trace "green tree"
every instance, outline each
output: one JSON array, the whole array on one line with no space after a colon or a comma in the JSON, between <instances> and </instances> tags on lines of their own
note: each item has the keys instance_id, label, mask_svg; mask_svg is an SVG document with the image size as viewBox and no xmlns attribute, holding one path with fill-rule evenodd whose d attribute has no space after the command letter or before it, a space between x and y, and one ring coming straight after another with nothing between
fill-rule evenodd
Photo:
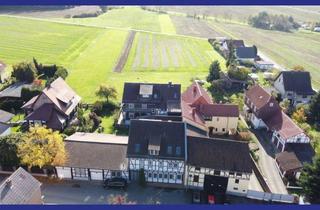
<instances>
[{"instance_id":1,"label":"green tree","mask_svg":"<svg viewBox=\"0 0 320 210\"><path fill-rule=\"evenodd\" d=\"M30 168L34 166L37 166L41 168L45 166L63 165L66 159L66 153L62 136L60 134L58 131L54 131L41 126L30 127L29 131L23 137L21 143L18 144L18 157L20 157L22 164L26 164Z\"/></svg>"},{"instance_id":2,"label":"green tree","mask_svg":"<svg viewBox=\"0 0 320 210\"><path fill-rule=\"evenodd\" d=\"M231 78L239 80L243 80L243 81L248 79L248 76L250 71L246 68L243 67L239 68L233 65L231 65L230 67L229 65L228 72L228 76Z\"/></svg>"},{"instance_id":3,"label":"green tree","mask_svg":"<svg viewBox=\"0 0 320 210\"><path fill-rule=\"evenodd\" d=\"M221 70L219 61L216 60L212 62L209 68L209 75L207 77L207 81L210 82L214 81L215 80L220 79L220 72Z\"/></svg>"},{"instance_id":4,"label":"green tree","mask_svg":"<svg viewBox=\"0 0 320 210\"><path fill-rule=\"evenodd\" d=\"M12 77L16 78L17 81L31 83L35 79L36 75L36 71L35 67L33 63L22 62L15 65L13 65L13 68Z\"/></svg>"},{"instance_id":5,"label":"green tree","mask_svg":"<svg viewBox=\"0 0 320 210\"><path fill-rule=\"evenodd\" d=\"M65 80L67 78L68 74L68 73L67 69L61 66L59 66L58 68L57 66L57 71L55 72L54 77L55 79L59 77L60 77Z\"/></svg>"},{"instance_id":6,"label":"green tree","mask_svg":"<svg viewBox=\"0 0 320 210\"><path fill-rule=\"evenodd\" d=\"M20 164L20 159L17 155L17 146L22 136L22 134L14 133L16 134L11 134L0 138L0 165L5 166L10 166L8 167L17 166Z\"/></svg>"},{"instance_id":7,"label":"green tree","mask_svg":"<svg viewBox=\"0 0 320 210\"><path fill-rule=\"evenodd\" d=\"M106 98L107 102L109 102L109 99L115 99L117 95L117 92L115 88L104 84L101 84L99 88L96 92L96 94L97 96L102 98Z\"/></svg>"},{"instance_id":8,"label":"green tree","mask_svg":"<svg viewBox=\"0 0 320 210\"><path fill-rule=\"evenodd\" d=\"M309 118L314 122L320 122L320 90L317 94L312 97L309 108Z\"/></svg>"},{"instance_id":9,"label":"green tree","mask_svg":"<svg viewBox=\"0 0 320 210\"><path fill-rule=\"evenodd\" d=\"M299 184L302 188L302 192L311 203L318 204L320 203L320 156L316 154L316 156L311 164L308 164L304 165L303 169L298 182Z\"/></svg>"},{"instance_id":10,"label":"green tree","mask_svg":"<svg viewBox=\"0 0 320 210\"><path fill-rule=\"evenodd\" d=\"M292 115L293 120L299 124L305 123L307 118L306 119L305 111L303 107L299 107Z\"/></svg>"}]
</instances>

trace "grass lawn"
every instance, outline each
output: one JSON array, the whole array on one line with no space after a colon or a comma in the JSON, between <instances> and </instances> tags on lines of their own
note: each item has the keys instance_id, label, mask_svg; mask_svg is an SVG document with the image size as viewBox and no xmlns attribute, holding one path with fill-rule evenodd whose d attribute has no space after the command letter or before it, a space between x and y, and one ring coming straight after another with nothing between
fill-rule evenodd
<instances>
[{"instance_id":1,"label":"grass lawn","mask_svg":"<svg viewBox=\"0 0 320 210\"><path fill-rule=\"evenodd\" d=\"M129 29L148 30L148 31L161 32L161 29L159 21L159 14L141 9L140 7L124 7L124 8L108 10L107 12L97 17L85 18L71 18L67 19L63 18L56 19L62 21L88 25L94 26L107 27L116 27Z\"/></svg>"},{"instance_id":2,"label":"grass lawn","mask_svg":"<svg viewBox=\"0 0 320 210\"><path fill-rule=\"evenodd\" d=\"M281 65L289 69L296 65L300 65L304 66L306 70L310 71L312 75L312 80L314 88L320 89L320 76L319 71L320 61L319 57L320 47L320 38L319 34L305 31L301 31L290 33L267 30L257 29L249 26L237 24L220 23L212 21L211 25L214 29L227 36L237 39L243 39L247 45L255 44L262 52Z\"/></svg>"},{"instance_id":3,"label":"grass lawn","mask_svg":"<svg viewBox=\"0 0 320 210\"><path fill-rule=\"evenodd\" d=\"M158 16L160 25L161 29L162 34L163 33L172 34L176 34L176 30L174 25L171 20L170 16L166 14L162 14Z\"/></svg>"}]
</instances>

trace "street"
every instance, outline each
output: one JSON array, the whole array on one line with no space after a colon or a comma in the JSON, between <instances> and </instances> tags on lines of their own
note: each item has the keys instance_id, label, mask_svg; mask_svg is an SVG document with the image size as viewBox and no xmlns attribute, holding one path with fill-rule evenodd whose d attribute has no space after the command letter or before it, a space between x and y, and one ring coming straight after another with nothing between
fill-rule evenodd
<instances>
[{"instance_id":1,"label":"street","mask_svg":"<svg viewBox=\"0 0 320 210\"><path fill-rule=\"evenodd\" d=\"M286 193L288 193L286 188L282 180L277 168L275 158L274 160L275 152L275 151L270 140L265 137L265 135L263 135L262 131L257 130L253 130L251 131L255 134L259 141L257 143L259 147L259 160L258 162L264 177L266 178L266 181L272 193L288 194Z\"/></svg>"}]
</instances>

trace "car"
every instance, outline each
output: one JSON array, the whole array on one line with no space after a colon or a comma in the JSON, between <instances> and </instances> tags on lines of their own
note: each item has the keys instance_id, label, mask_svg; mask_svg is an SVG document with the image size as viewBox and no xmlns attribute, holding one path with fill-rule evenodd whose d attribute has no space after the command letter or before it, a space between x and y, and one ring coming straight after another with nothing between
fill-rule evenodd
<instances>
[{"instance_id":1,"label":"car","mask_svg":"<svg viewBox=\"0 0 320 210\"><path fill-rule=\"evenodd\" d=\"M193 191L192 200L193 203L200 203L201 202L200 197L200 191Z\"/></svg>"},{"instance_id":2,"label":"car","mask_svg":"<svg viewBox=\"0 0 320 210\"><path fill-rule=\"evenodd\" d=\"M214 195L208 195L208 204L215 204L215 199Z\"/></svg>"},{"instance_id":3,"label":"car","mask_svg":"<svg viewBox=\"0 0 320 210\"><path fill-rule=\"evenodd\" d=\"M127 180L123 178L119 177L113 177L115 178L107 179L105 180L104 183L103 187L106 188L114 187L115 188L123 188L123 189L127 187Z\"/></svg>"}]
</instances>

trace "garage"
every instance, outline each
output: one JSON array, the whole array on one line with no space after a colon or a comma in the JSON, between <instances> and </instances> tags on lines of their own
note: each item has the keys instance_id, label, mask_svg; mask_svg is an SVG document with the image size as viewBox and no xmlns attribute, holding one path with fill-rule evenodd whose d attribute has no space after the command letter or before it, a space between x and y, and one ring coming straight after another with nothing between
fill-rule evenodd
<instances>
[{"instance_id":1,"label":"garage","mask_svg":"<svg viewBox=\"0 0 320 210\"><path fill-rule=\"evenodd\" d=\"M228 178L226 177L217 176L209 175L205 175L204 184L204 191L210 194L225 194L227 189L228 182Z\"/></svg>"}]
</instances>

